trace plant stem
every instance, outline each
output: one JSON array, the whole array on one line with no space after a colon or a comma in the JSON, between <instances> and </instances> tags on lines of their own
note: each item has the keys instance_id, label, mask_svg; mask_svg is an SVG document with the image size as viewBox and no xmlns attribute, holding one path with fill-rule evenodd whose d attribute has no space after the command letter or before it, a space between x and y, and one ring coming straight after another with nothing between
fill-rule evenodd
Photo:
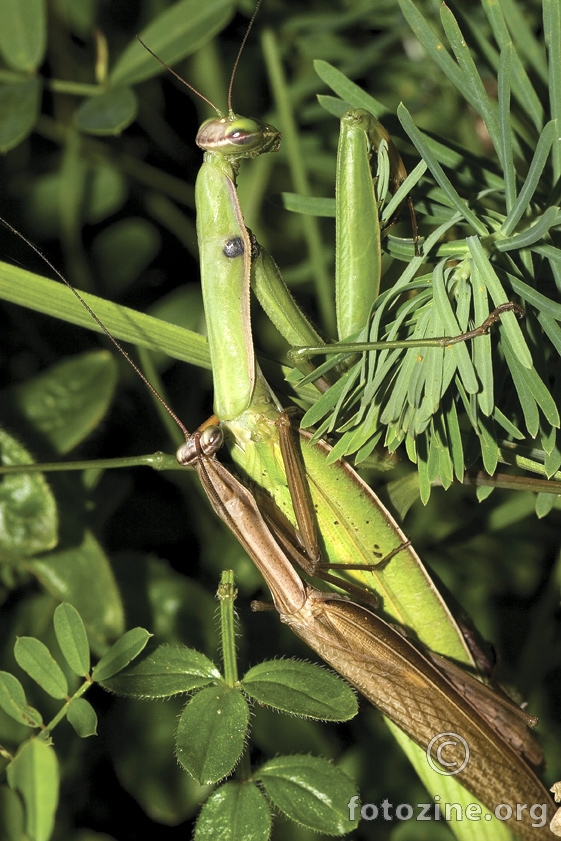
<instances>
[{"instance_id":1,"label":"plant stem","mask_svg":"<svg viewBox=\"0 0 561 841\"><path fill-rule=\"evenodd\" d=\"M234 687L238 681L238 676L235 646L235 628L234 603L237 593L234 584L234 571L225 569L222 574L217 593L220 603L221 633L223 662L224 666L224 676L227 686Z\"/></svg>"}]
</instances>

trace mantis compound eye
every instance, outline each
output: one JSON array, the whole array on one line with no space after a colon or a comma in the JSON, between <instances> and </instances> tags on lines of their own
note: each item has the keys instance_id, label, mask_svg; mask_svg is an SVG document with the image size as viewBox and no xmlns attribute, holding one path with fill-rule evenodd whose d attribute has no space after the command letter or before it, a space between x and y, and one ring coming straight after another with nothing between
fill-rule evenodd
<instances>
[{"instance_id":1,"label":"mantis compound eye","mask_svg":"<svg viewBox=\"0 0 561 841\"><path fill-rule=\"evenodd\" d=\"M200 449L203 454L208 456L213 455L221 448L224 442L224 434L222 429L219 426L213 425L208 426L201 432L199 437Z\"/></svg>"}]
</instances>

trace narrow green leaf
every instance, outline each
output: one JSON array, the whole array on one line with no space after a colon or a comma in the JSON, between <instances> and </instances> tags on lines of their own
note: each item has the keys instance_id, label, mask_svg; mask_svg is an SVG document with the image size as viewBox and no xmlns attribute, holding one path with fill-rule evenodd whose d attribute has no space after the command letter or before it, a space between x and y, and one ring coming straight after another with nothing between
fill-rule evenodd
<instances>
[{"instance_id":1,"label":"narrow green leaf","mask_svg":"<svg viewBox=\"0 0 561 841\"><path fill-rule=\"evenodd\" d=\"M143 650L151 636L148 631L140 627L136 627L128 631L118 640L113 644L109 650L101 659L92 672L92 677L97 683L106 680L116 674L123 669Z\"/></svg>"},{"instance_id":2,"label":"narrow green leaf","mask_svg":"<svg viewBox=\"0 0 561 841\"><path fill-rule=\"evenodd\" d=\"M541 318L541 313L549 320L561 321L561 305L556 301L549 298L539 292L510 273L507 276L510 284L515 292L521 296L522 300L530 304L540 312L537 318ZM551 260L556 259L561 259L561 252L556 249L552 251L546 246L540 246L534 249L535 253L542 254Z\"/></svg>"},{"instance_id":3,"label":"narrow green leaf","mask_svg":"<svg viewBox=\"0 0 561 841\"><path fill-rule=\"evenodd\" d=\"M54 659L46 645L38 639L26 636L17 638L14 648L14 654L17 664L53 698L62 699L68 695L68 685L62 669Z\"/></svg>"},{"instance_id":4,"label":"narrow green leaf","mask_svg":"<svg viewBox=\"0 0 561 841\"><path fill-rule=\"evenodd\" d=\"M476 282L481 281L488 290L495 306L506 303L508 298L497 274L491 264L480 240L476 237L468 237L466 240L474 262L474 268L477 272L477 278ZM525 339L523 335L516 316L510 311L501 316L500 324L513 349L520 364L530 370L533 366L533 361Z\"/></svg>"},{"instance_id":5,"label":"narrow green leaf","mask_svg":"<svg viewBox=\"0 0 561 841\"><path fill-rule=\"evenodd\" d=\"M136 95L130 87L113 87L98 96L94 96L83 101L75 113L74 118L75 125L80 131L97 136L113 136L121 134L136 118L138 109L138 103Z\"/></svg>"},{"instance_id":6,"label":"narrow green leaf","mask_svg":"<svg viewBox=\"0 0 561 841\"><path fill-rule=\"evenodd\" d=\"M70 704L67 711L67 719L77 734L81 738L86 738L93 735L97 735L97 716L93 708L85 698L74 698Z\"/></svg>"},{"instance_id":7,"label":"narrow green leaf","mask_svg":"<svg viewBox=\"0 0 561 841\"><path fill-rule=\"evenodd\" d=\"M316 665L293 660L263 661L248 671L241 682L243 691L258 702L290 713L323 720L344 721L354 717L358 710L357 700L351 688L336 675Z\"/></svg>"},{"instance_id":8,"label":"narrow green leaf","mask_svg":"<svg viewBox=\"0 0 561 841\"><path fill-rule=\"evenodd\" d=\"M465 467L462 437L458 419L456 404L455 400L451 400L450 409L446 411L444 416L447 427L448 440L450 445L450 451L454 468L454 473L458 482L463 480Z\"/></svg>"},{"instance_id":9,"label":"narrow green leaf","mask_svg":"<svg viewBox=\"0 0 561 841\"><path fill-rule=\"evenodd\" d=\"M133 310L85 293L81 293L83 298L111 333L118 339L168 354L172 358L179 359L210 369L207 341L203 336ZM8 300L30 308L98 332L102 331L72 292L60 283L27 272L17 267L0 262L0 299Z\"/></svg>"},{"instance_id":10,"label":"narrow green leaf","mask_svg":"<svg viewBox=\"0 0 561 841\"><path fill-rule=\"evenodd\" d=\"M516 174L513 157L513 137L510 110L510 87L512 64L512 44L508 43L501 51L498 72L498 109L500 146L497 151L505 177L505 197L507 213L511 211L516 198Z\"/></svg>"},{"instance_id":11,"label":"narrow green leaf","mask_svg":"<svg viewBox=\"0 0 561 841\"><path fill-rule=\"evenodd\" d=\"M514 379L514 371L518 368L520 374L520 378L524 381L525 387L532 396L536 404L541 410L551 426L559 429L560 423L560 418L558 409L556 403L549 390L543 382L535 368L529 370L517 365L518 361L514 354L509 342L505 341L504 344L505 356ZM529 434L536 436L538 430L536 429Z\"/></svg>"},{"instance_id":12,"label":"narrow green leaf","mask_svg":"<svg viewBox=\"0 0 561 841\"><path fill-rule=\"evenodd\" d=\"M409 112L401 103L397 111L399 119L405 131L425 161L437 182L451 202L468 224L472 226L473 230L481 236L486 236L488 232L485 226L471 210L465 200L460 197L433 154L422 132L417 129Z\"/></svg>"},{"instance_id":13,"label":"narrow green leaf","mask_svg":"<svg viewBox=\"0 0 561 841\"><path fill-rule=\"evenodd\" d=\"M347 102L335 97L318 94L317 98L319 105L331 115L339 119L348 111L350 103Z\"/></svg>"},{"instance_id":14,"label":"narrow green leaf","mask_svg":"<svg viewBox=\"0 0 561 841\"><path fill-rule=\"evenodd\" d=\"M505 355L513 380L522 410L527 430L533 438L537 435L539 427L539 416L538 409L527 380L524 376L525 369L518 365L515 355L510 350L509 343L505 341L504 346Z\"/></svg>"},{"instance_id":15,"label":"narrow green leaf","mask_svg":"<svg viewBox=\"0 0 561 841\"><path fill-rule=\"evenodd\" d=\"M495 245L498 250L504 252L526 248L545 238L552 227L558 225L560 212L558 207L552 206L546 209L543 214L526 229L505 239L496 240Z\"/></svg>"},{"instance_id":16,"label":"narrow green leaf","mask_svg":"<svg viewBox=\"0 0 561 841\"><path fill-rule=\"evenodd\" d=\"M200 784L209 784L218 782L230 773L240 758L244 747L249 720L249 707L239 689L221 686L203 689L185 706L180 719L176 736L176 755L181 765Z\"/></svg>"},{"instance_id":17,"label":"narrow green leaf","mask_svg":"<svg viewBox=\"0 0 561 841\"><path fill-rule=\"evenodd\" d=\"M259 778L268 796L278 808L294 821L315 831L335 835L344 835L358 825L358 815L351 821L348 803L357 795L355 785L346 774L325 760L309 756L283 756L266 763L259 771Z\"/></svg>"},{"instance_id":18,"label":"narrow green leaf","mask_svg":"<svg viewBox=\"0 0 561 841\"><path fill-rule=\"evenodd\" d=\"M426 432L424 432L416 438L417 461L419 480L419 494L422 502L425 506L430 499L431 489L431 484L428 466L428 454L427 450L428 444ZM409 438L406 440L409 442Z\"/></svg>"},{"instance_id":19,"label":"narrow green leaf","mask_svg":"<svg viewBox=\"0 0 561 841\"><path fill-rule=\"evenodd\" d=\"M477 338L473 343L472 350L473 360L479 383L479 388L477 394L477 401L480 409L484 416L488 417L493 413L495 402L493 364L491 338L489 334ZM489 306L487 290L484 285L477 281L477 272L473 272L472 277L472 288L474 323L478 325L483 323L489 314Z\"/></svg>"},{"instance_id":20,"label":"narrow green leaf","mask_svg":"<svg viewBox=\"0 0 561 841\"><path fill-rule=\"evenodd\" d=\"M449 7L444 3L441 7L441 20L451 46L462 72L464 81L471 95L470 102L483 120L497 153L501 147L498 121L495 103L491 103L471 55L467 44L454 16Z\"/></svg>"},{"instance_id":21,"label":"narrow green leaf","mask_svg":"<svg viewBox=\"0 0 561 841\"><path fill-rule=\"evenodd\" d=\"M53 830L55 814L59 795L59 774L57 758L54 749L38 738L33 738L22 745L12 763L7 767L7 777L10 787L21 795L25 805L26 832L31 841L49 841Z\"/></svg>"},{"instance_id":22,"label":"narrow green leaf","mask_svg":"<svg viewBox=\"0 0 561 841\"><path fill-rule=\"evenodd\" d=\"M167 8L150 23L140 34L142 41L167 64L172 65L189 55L209 41L226 25L233 12L233 0L208 0L204 3L194 0L181 0ZM110 75L111 85L133 85L163 72L162 66L137 41L133 41L121 55Z\"/></svg>"},{"instance_id":23,"label":"narrow green leaf","mask_svg":"<svg viewBox=\"0 0 561 841\"><path fill-rule=\"evenodd\" d=\"M413 189L419 182L427 170L427 166L424 161L420 161L411 171L387 204L383 207L382 220L383 225L389 225L398 211L401 205L406 199ZM403 240L395 238L391 236L387 238L392 240L395 249L399 248ZM410 256L410 251L407 255Z\"/></svg>"},{"instance_id":24,"label":"narrow green leaf","mask_svg":"<svg viewBox=\"0 0 561 841\"><path fill-rule=\"evenodd\" d=\"M477 110L476 104L473 100L471 91L462 72L447 50L445 46L432 29L426 19L411 0L399 0L400 8L414 33L431 57L458 90L473 107Z\"/></svg>"},{"instance_id":25,"label":"narrow green leaf","mask_svg":"<svg viewBox=\"0 0 561 841\"><path fill-rule=\"evenodd\" d=\"M513 41L518 51L527 58L531 65L542 80L547 83L547 64L544 40L539 33L535 32L528 17L524 12L524 7L516 0L499 0ZM486 0L486 4L493 5L492 0Z\"/></svg>"},{"instance_id":26,"label":"narrow green leaf","mask_svg":"<svg viewBox=\"0 0 561 841\"><path fill-rule=\"evenodd\" d=\"M543 171L546 165L552 145L558 133L556 121L551 119L544 128L540 136L524 183L512 209L503 223L500 230L504 236L508 236L513 232L521 218L527 210L542 176Z\"/></svg>"},{"instance_id":27,"label":"narrow green leaf","mask_svg":"<svg viewBox=\"0 0 561 841\"><path fill-rule=\"evenodd\" d=\"M459 335L462 331L462 327L458 322L454 314L444 283L443 264L439 262L433 273L434 295L434 304L443 327L443 334L451 336ZM460 342L446 349L446 356L453 358L459 372L464 387L468 393L474 393L478 390L479 386L473 364L466 343ZM451 379L451 371L448 378Z\"/></svg>"},{"instance_id":28,"label":"narrow green leaf","mask_svg":"<svg viewBox=\"0 0 561 841\"><path fill-rule=\"evenodd\" d=\"M203 654L183 646L161 645L152 652L143 657L133 664L123 669L116 675L102 682L105 688L120 695L141 698L165 698L187 693L221 679L220 673L214 664Z\"/></svg>"},{"instance_id":29,"label":"narrow green leaf","mask_svg":"<svg viewBox=\"0 0 561 841\"><path fill-rule=\"evenodd\" d=\"M212 793L204 805L197 820L194 835L194 841L209 841L209 839L220 839L220 841L268 841L271 832L272 822L270 810L265 797L253 782L228 782Z\"/></svg>"},{"instance_id":30,"label":"narrow green leaf","mask_svg":"<svg viewBox=\"0 0 561 841\"><path fill-rule=\"evenodd\" d=\"M525 436L510 420L506 418L504 414L496 407L493 415L494 419L507 433L507 434L520 441L524 440Z\"/></svg>"},{"instance_id":31,"label":"narrow green leaf","mask_svg":"<svg viewBox=\"0 0 561 841\"><path fill-rule=\"evenodd\" d=\"M280 194L283 208L295 213L334 218L335 216L335 198L302 196L295 193L283 192Z\"/></svg>"},{"instance_id":32,"label":"narrow green leaf","mask_svg":"<svg viewBox=\"0 0 561 841\"><path fill-rule=\"evenodd\" d=\"M491 476L495 473L497 466L499 454L499 448L497 442L497 436L494 427L493 418L481 418L479 425L479 437L484 467L486 472Z\"/></svg>"},{"instance_id":33,"label":"narrow green leaf","mask_svg":"<svg viewBox=\"0 0 561 841\"><path fill-rule=\"evenodd\" d=\"M89 673L90 665L90 651L85 627L80 615L74 606L68 603L59 604L54 613L53 622L58 644L67 663L74 673L79 676L84 676Z\"/></svg>"},{"instance_id":34,"label":"narrow green leaf","mask_svg":"<svg viewBox=\"0 0 561 841\"><path fill-rule=\"evenodd\" d=\"M551 117L559 125L561 121L561 81L559 77L558 69L561 65L561 8L557 0L543 0L544 41L547 46L548 79L549 91L549 102ZM556 183L561 175L561 143L558 133L553 146L553 178Z\"/></svg>"},{"instance_id":35,"label":"narrow green leaf","mask_svg":"<svg viewBox=\"0 0 561 841\"><path fill-rule=\"evenodd\" d=\"M32 707L28 705L23 687L18 679L9 673L4 671L0 671L0 708L12 718L19 723L25 726L34 728L42 725L42 718L39 712Z\"/></svg>"},{"instance_id":36,"label":"narrow green leaf","mask_svg":"<svg viewBox=\"0 0 561 841\"><path fill-rule=\"evenodd\" d=\"M388 112L388 108L367 93L335 67L324 60L315 60L313 63L315 72L345 103L344 110L348 110L348 106L355 108L364 108L378 118ZM342 116L341 112L337 116Z\"/></svg>"},{"instance_id":37,"label":"narrow green leaf","mask_svg":"<svg viewBox=\"0 0 561 841\"><path fill-rule=\"evenodd\" d=\"M520 55L528 54L527 46L531 41L537 47L537 42L530 27L523 20L517 8L511 2L507 11L505 7L506 0L499 3L488 0L483 0L483 6L488 19L492 27L496 42L502 52L510 46L512 53L512 85L513 93L529 116L538 132L543 128L544 108L521 59ZM488 41L486 35L476 28L474 35L480 35L478 42L488 57L493 47ZM522 24L519 28L519 33L524 32L524 37L515 38L510 35L509 28L515 19ZM545 81L546 67L542 48L540 57L535 66L541 65L539 72ZM498 61L490 61L494 69L498 69L500 62L500 57ZM537 58L537 50L532 50L532 60Z\"/></svg>"}]
</instances>

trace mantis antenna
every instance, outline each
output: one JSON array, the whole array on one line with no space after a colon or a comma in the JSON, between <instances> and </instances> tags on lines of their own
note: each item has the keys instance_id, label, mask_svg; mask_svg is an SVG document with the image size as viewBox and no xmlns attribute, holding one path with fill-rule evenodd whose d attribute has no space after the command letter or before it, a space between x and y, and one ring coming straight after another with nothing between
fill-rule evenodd
<instances>
[{"instance_id":1,"label":"mantis antenna","mask_svg":"<svg viewBox=\"0 0 561 841\"><path fill-rule=\"evenodd\" d=\"M232 70L229 83L227 101L228 113L231 117L234 113L232 107L232 97L233 85L237 69L244 49L260 7L262 0L258 0L255 8L240 45ZM144 48L169 72L180 82L204 101L220 116L223 116L222 111L211 101L193 86L184 79L149 47L144 42L137 34L137 39Z\"/></svg>"}]
</instances>

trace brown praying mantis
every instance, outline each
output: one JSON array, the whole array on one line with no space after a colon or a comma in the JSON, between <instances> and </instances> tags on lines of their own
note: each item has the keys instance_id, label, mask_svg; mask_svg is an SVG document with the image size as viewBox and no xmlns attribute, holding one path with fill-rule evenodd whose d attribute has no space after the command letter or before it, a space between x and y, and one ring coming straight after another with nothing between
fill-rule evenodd
<instances>
[{"instance_id":1,"label":"brown praying mantis","mask_svg":"<svg viewBox=\"0 0 561 841\"><path fill-rule=\"evenodd\" d=\"M300 621L300 633L304 627L310 628L310 640L312 640L314 627L316 630L318 647L325 646L326 636L335 651L330 656L335 657L337 651L343 651L344 660L348 660L347 651L350 644L348 640L352 637L354 641L353 645L360 649L361 634L357 630L362 624L366 639L383 636L386 632L395 643L392 630L385 632L378 627L376 632L372 632L371 621L368 617L372 615L366 610L357 605L339 600L324 600L325 604L321 608L321 597L317 597L314 590L308 590L300 584L292 572L283 579L281 575L281 570L285 570L290 539L287 545L282 545L280 555L274 555L276 567L274 573L282 583L276 585L276 590L282 610L284 616L297 616L296 622ZM240 488L235 485L236 479L225 480L222 468L215 466L220 463L215 460L206 461L200 454L195 461L200 476L206 470L204 482L212 503L212 498L218 501L222 518L230 500L230 495L234 496L234 501L250 520L254 520L255 503L250 503L254 496L246 490L242 492ZM266 523L266 531L262 530L261 525L257 526L258 538L261 542L259 553L260 559L267 554L264 550L269 546L272 535L270 525ZM227 398L235 393L232 387L232 380L222 366L216 366L220 367L225 385L217 391L224 393ZM321 629L326 623L325 617L329 615L329 610L332 611L331 629L333 633ZM359 661L362 656L362 664L359 670L366 673L368 669L366 665L367 655L359 655ZM403 546L404 555L407 550L402 538L398 538L397 543ZM244 338L246 352L250 344L245 331ZM244 530L250 534L251 529L248 524L244 522ZM314 610L318 617L323 617L319 623L315 622ZM233 416L237 416L238 411L237 405L232 411ZM512 762L512 755L507 752L508 762ZM218 301L222 300L219 295L210 300ZM246 533L242 541L248 540L250 535ZM345 645L341 645L341 637L346 640ZM225 323L217 318L218 326ZM284 590L285 599L281 600L281 595ZM289 479L294 473L288 470ZM389 555L382 552L382 559ZM344 634L342 630L343 625L347 626ZM250 386L250 398L254 395ZM222 413L228 416L228 408ZM311 610L311 615L306 614L307 609ZM326 611L327 604L333 605ZM355 678L354 682L358 685L359 681ZM280 585L281 594L277 593ZM333 645L333 636L335 636L335 644ZM389 560L389 568L393 564ZM275 584L272 590L275 594ZM231 422L232 418L225 417ZM344 604L351 606L344 608ZM355 629L353 634L351 627ZM242 404L245 398L241 399ZM238 396L236 392L236 401Z\"/></svg>"}]
</instances>

